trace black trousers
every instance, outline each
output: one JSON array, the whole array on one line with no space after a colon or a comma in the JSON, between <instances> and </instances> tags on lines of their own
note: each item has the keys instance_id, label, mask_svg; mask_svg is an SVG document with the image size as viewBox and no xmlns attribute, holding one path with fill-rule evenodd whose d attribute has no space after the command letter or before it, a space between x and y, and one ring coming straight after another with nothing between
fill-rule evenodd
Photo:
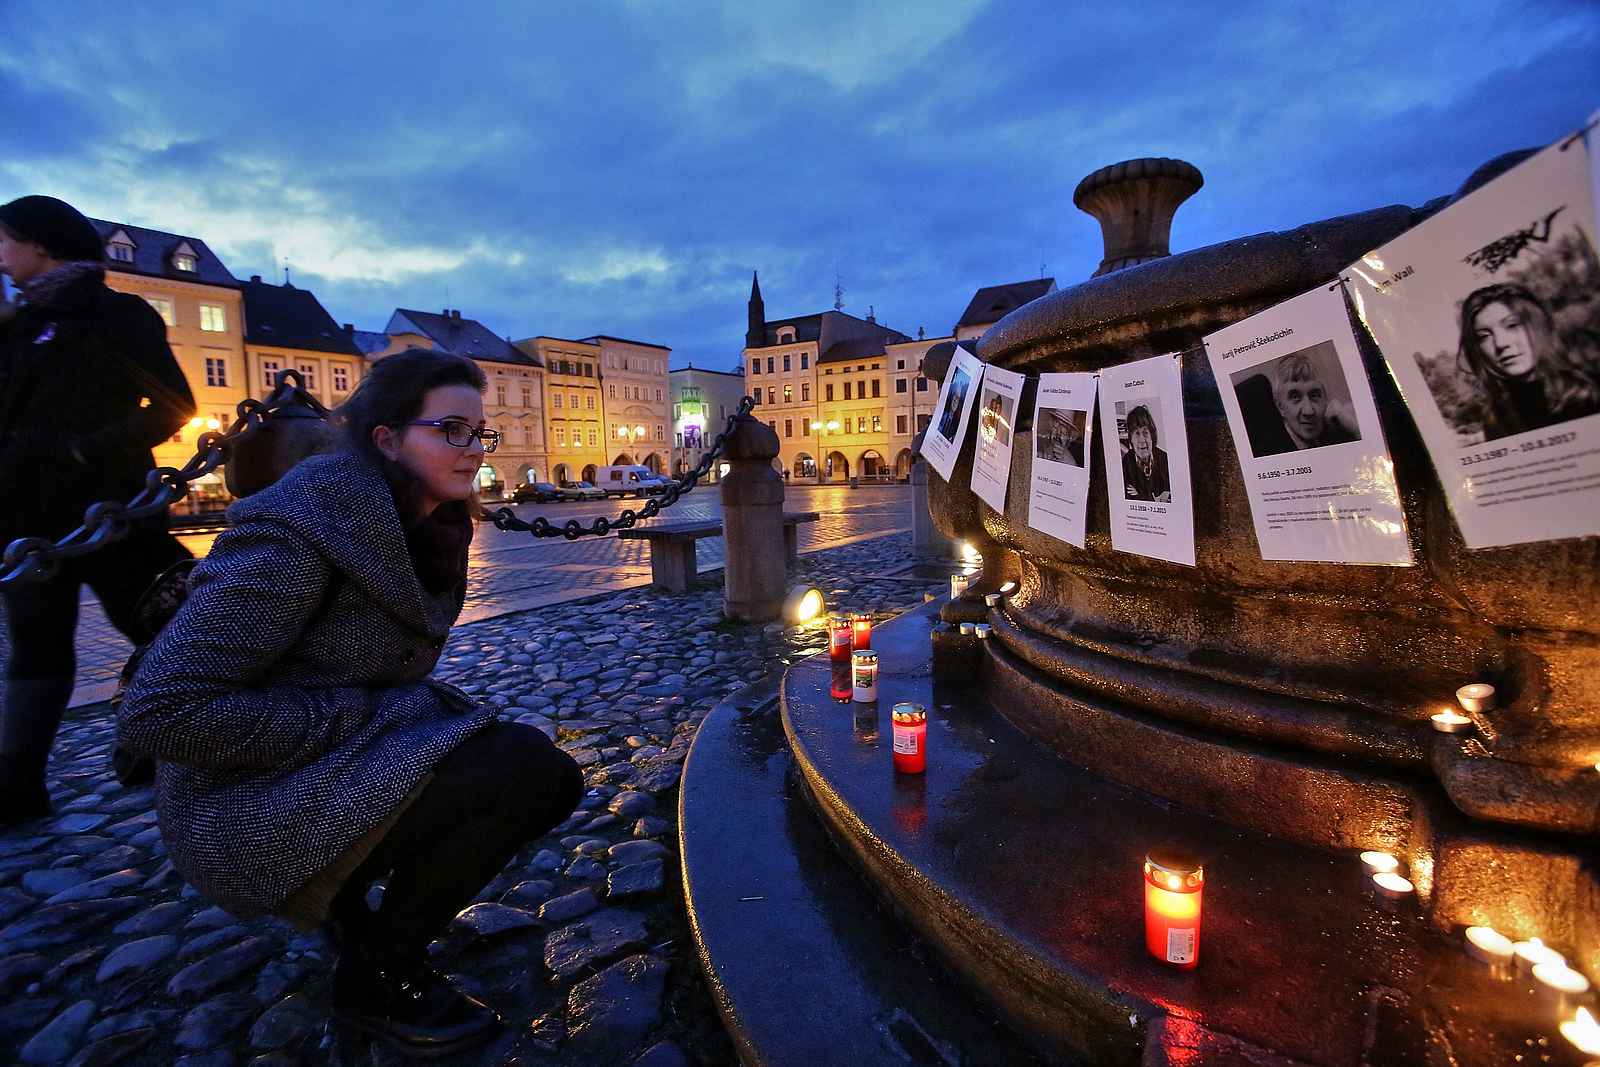
<instances>
[{"instance_id":1,"label":"black trousers","mask_svg":"<svg viewBox=\"0 0 1600 1067\"><path fill-rule=\"evenodd\" d=\"M501 871L523 845L549 831L574 811L583 794L584 781L577 763L534 727L497 721L465 741L436 766L433 779L336 895L330 914L344 946L374 957L416 962L450 922ZM365 899L372 883L388 874L380 909L370 910Z\"/></svg>"},{"instance_id":2,"label":"black trousers","mask_svg":"<svg viewBox=\"0 0 1600 1067\"><path fill-rule=\"evenodd\" d=\"M113 625L136 644L149 640L134 611L141 597L163 571L191 554L164 529L148 527L85 556L66 562L56 576L45 582L12 583L3 592L10 650L6 666L6 696L0 708L0 755L9 756L7 778L41 782L45 763L72 690L76 666L75 639L82 585L86 584L94 591Z\"/></svg>"}]
</instances>

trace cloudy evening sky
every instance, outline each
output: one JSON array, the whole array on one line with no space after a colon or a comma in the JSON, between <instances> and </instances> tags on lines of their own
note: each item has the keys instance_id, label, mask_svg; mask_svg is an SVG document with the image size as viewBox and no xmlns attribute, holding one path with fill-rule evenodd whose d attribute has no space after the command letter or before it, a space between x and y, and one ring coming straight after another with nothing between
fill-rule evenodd
<instances>
[{"instance_id":1,"label":"cloudy evening sky","mask_svg":"<svg viewBox=\"0 0 1600 1067\"><path fill-rule=\"evenodd\" d=\"M458 308L504 335L608 333L672 345L675 365L729 366L739 354L751 268L758 268L772 318L830 307L837 268L847 309L909 332L946 333L977 286L1052 274L1063 285L1089 276L1101 254L1098 225L1070 203L1076 181L1100 165L1142 155L1177 155L1202 169L1207 186L1177 214L1175 250L1396 202L1418 204L1453 189L1480 163L1508 149L1543 144L1575 129L1600 102L1600 5L1585 3L1406 5L1140 4L935 0L855 5L833 2L348 3L146 4L10 0L0 3L0 202L32 191L64 196L89 214L204 238L237 276L274 275L284 258L339 320L380 329L393 307Z\"/></svg>"}]
</instances>

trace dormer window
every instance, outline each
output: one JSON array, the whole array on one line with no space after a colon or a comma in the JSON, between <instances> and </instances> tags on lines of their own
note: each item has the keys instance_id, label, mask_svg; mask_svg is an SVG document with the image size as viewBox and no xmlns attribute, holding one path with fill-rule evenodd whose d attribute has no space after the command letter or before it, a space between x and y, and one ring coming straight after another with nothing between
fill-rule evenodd
<instances>
[{"instance_id":1,"label":"dormer window","mask_svg":"<svg viewBox=\"0 0 1600 1067\"><path fill-rule=\"evenodd\" d=\"M118 262L131 263L134 258L134 250L131 244L118 242L107 245L107 251L109 259Z\"/></svg>"},{"instance_id":2,"label":"dormer window","mask_svg":"<svg viewBox=\"0 0 1600 1067\"><path fill-rule=\"evenodd\" d=\"M181 253L174 256L174 265L177 270L192 273L196 271L197 267L197 259L194 255Z\"/></svg>"},{"instance_id":3,"label":"dormer window","mask_svg":"<svg viewBox=\"0 0 1600 1067\"><path fill-rule=\"evenodd\" d=\"M779 331L777 339L777 343L782 344L793 343L795 336L794 330L789 329Z\"/></svg>"}]
</instances>

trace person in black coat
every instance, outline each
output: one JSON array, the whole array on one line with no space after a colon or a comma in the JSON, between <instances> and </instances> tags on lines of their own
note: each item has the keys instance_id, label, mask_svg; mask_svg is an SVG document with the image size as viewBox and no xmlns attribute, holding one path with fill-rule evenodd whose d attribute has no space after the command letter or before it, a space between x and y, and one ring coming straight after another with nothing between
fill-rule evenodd
<instances>
[{"instance_id":1,"label":"person in black coat","mask_svg":"<svg viewBox=\"0 0 1600 1067\"><path fill-rule=\"evenodd\" d=\"M68 204L50 197L28 196L0 206L0 269L21 289L22 305L0 304L0 547L22 537L59 538L81 524L86 507L101 500L127 501L139 492L154 465L151 449L177 431L194 412L194 400L166 339L165 326L157 312L139 297L112 291L104 284L103 245L92 223ZM49 581L14 582L3 589L11 649L0 716L0 827L51 812L44 776L48 755L72 691L75 671L74 641L81 585L91 586L113 624L137 644L151 636L139 631L133 608L159 573L189 555L158 518L137 523L130 536L69 562Z\"/></svg>"},{"instance_id":2,"label":"person in black coat","mask_svg":"<svg viewBox=\"0 0 1600 1067\"><path fill-rule=\"evenodd\" d=\"M1171 502L1171 488L1167 452L1157 447L1158 433L1154 420L1148 409L1142 405L1137 405L1128 412L1125 422L1131 448L1121 456L1126 498L1155 502Z\"/></svg>"}]
</instances>

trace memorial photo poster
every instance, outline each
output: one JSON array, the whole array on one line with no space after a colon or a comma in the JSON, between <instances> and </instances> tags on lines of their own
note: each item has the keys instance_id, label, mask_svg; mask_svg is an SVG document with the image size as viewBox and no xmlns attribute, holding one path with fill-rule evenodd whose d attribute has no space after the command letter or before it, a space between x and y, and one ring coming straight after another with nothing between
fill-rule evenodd
<instances>
[{"instance_id":1,"label":"memorial photo poster","mask_svg":"<svg viewBox=\"0 0 1600 1067\"><path fill-rule=\"evenodd\" d=\"M1596 254L1591 133L1587 150L1583 138L1552 145L1352 265L1349 289L1363 320L1377 342L1423 437L1467 546L1477 548L1600 534L1600 261Z\"/></svg>"},{"instance_id":2,"label":"memorial photo poster","mask_svg":"<svg viewBox=\"0 0 1600 1067\"><path fill-rule=\"evenodd\" d=\"M1376 409L1339 285L1321 286L1206 337L1205 344L1236 446L1261 556L1268 560L1404 565L1412 562L1392 461L1380 431Z\"/></svg>"},{"instance_id":3,"label":"memorial photo poster","mask_svg":"<svg viewBox=\"0 0 1600 1067\"><path fill-rule=\"evenodd\" d=\"M1192 484L1183 410L1179 356L1161 355L1101 370L1099 400L1112 544L1118 550L1191 566L1195 564Z\"/></svg>"},{"instance_id":4,"label":"memorial photo poster","mask_svg":"<svg viewBox=\"0 0 1600 1067\"><path fill-rule=\"evenodd\" d=\"M1097 375L1085 372L1040 374L1038 382L1033 427L1034 456L1032 466L1028 514L1028 526L1080 548L1084 546Z\"/></svg>"},{"instance_id":5,"label":"memorial photo poster","mask_svg":"<svg viewBox=\"0 0 1600 1067\"><path fill-rule=\"evenodd\" d=\"M984 370L977 405L978 431L971 483L974 491L983 501L998 512L1004 513L1011 463L1013 439L1025 379L1023 375L989 365Z\"/></svg>"},{"instance_id":6,"label":"memorial photo poster","mask_svg":"<svg viewBox=\"0 0 1600 1067\"><path fill-rule=\"evenodd\" d=\"M935 471L946 481L950 480L984 371L984 364L964 348L958 346L939 392L932 420L924 436L921 451Z\"/></svg>"}]
</instances>

